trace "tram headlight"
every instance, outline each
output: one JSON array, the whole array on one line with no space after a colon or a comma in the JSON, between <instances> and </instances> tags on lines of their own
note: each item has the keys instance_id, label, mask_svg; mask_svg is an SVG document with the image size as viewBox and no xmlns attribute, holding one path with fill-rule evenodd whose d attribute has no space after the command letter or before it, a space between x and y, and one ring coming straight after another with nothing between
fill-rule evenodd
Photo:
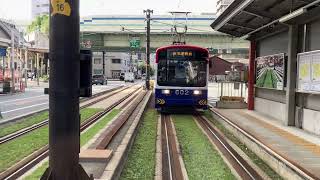
<instances>
[{"instance_id":1,"label":"tram headlight","mask_svg":"<svg viewBox=\"0 0 320 180\"><path fill-rule=\"evenodd\" d=\"M166 89L164 90L162 90L162 94L169 95L170 94L170 90Z\"/></svg>"},{"instance_id":2,"label":"tram headlight","mask_svg":"<svg viewBox=\"0 0 320 180\"><path fill-rule=\"evenodd\" d=\"M194 90L193 93L193 95L201 95L203 93L199 90Z\"/></svg>"}]
</instances>

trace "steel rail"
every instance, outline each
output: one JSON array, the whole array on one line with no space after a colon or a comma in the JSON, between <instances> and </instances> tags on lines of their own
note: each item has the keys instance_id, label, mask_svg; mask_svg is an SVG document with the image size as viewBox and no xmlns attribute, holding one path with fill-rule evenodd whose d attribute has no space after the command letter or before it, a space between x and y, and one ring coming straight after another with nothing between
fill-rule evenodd
<instances>
[{"instance_id":1,"label":"steel rail","mask_svg":"<svg viewBox=\"0 0 320 180\"><path fill-rule=\"evenodd\" d=\"M181 165L179 159L178 147L177 146L175 136L173 132L173 128L171 122L170 116L169 115L161 114L161 128L162 154L162 179L179 180L183 180L183 174Z\"/></svg>"},{"instance_id":2,"label":"steel rail","mask_svg":"<svg viewBox=\"0 0 320 180\"><path fill-rule=\"evenodd\" d=\"M242 134L251 141L255 143L261 148L268 154L277 160L281 162L287 166L293 171L297 173L302 179L320 179L315 175L310 172L310 171L299 165L290 159L289 159L278 152L267 144L263 142L258 138L256 137L246 130L242 128L232 121L225 117L217 111L210 108L210 111L218 116L219 116L219 118L230 126L235 129Z\"/></svg>"},{"instance_id":3,"label":"steel rail","mask_svg":"<svg viewBox=\"0 0 320 180\"><path fill-rule=\"evenodd\" d=\"M213 142L221 153L228 161L232 166L239 176L245 179L260 180L264 179L251 167L247 161L243 159L240 154L236 152L228 142L223 134L217 129L206 119L197 113L195 116L194 114L194 119L199 123L202 129L206 132L209 137Z\"/></svg>"},{"instance_id":4,"label":"steel rail","mask_svg":"<svg viewBox=\"0 0 320 180\"><path fill-rule=\"evenodd\" d=\"M1 173L0 174L0 179L10 180L12 179L13 180L18 178L24 174L38 163L48 157L49 153L49 149L48 145L47 145L37 151L11 167ZM108 113L115 107L124 101L132 95L138 90L142 88L142 87L135 89L137 90L130 93L101 112L98 113L89 118L88 120L81 124L80 131L81 132L85 130L91 126L89 125L91 125L100 119Z\"/></svg>"},{"instance_id":5,"label":"steel rail","mask_svg":"<svg viewBox=\"0 0 320 180\"><path fill-rule=\"evenodd\" d=\"M96 148L97 149L106 149L108 146L112 141L116 135L122 128L124 125L130 118L139 105L143 100L147 92L143 92L142 94L136 94L131 100L137 97L137 99L135 99L129 107L129 108L124 111L117 119L117 120L113 122L111 126L109 126L105 132L107 132L108 133L104 134L104 138L100 141ZM126 104L125 102L125 106L128 106L130 101L129 100Z\"/></svg>"},{"instance_id":6,"label":"steel rail","mask_svg":"<svg viewBox=\"0 0 320 180\"><path fill-rule=\"evenodd\" d=\"M23 115L13 118L6 120L0 121L0 127L6 124L11 123L22 121L24 119L34 115L38 113L39 113L43 112L48 111L49 108L44 108L46 109L43 109L29 113L27 113ZM87 101L102 95L106 93L120 89L125 86L120 86L118 87L117 87L100 92L93 95L91 96L93 97L87 98L82 98L80 99L80 103Z\"/></svg>"},{"instance_id":7,"label":"steel rail","mask_svg":"<svg viewBox=\"0 0 320 180\"><path fill-rule=\"evenodd\" d=\"M31 132L48 124L49 122L49 120L47 119L39 123L32 125L28 127L12 133L0 138L0 145L15 139L26 134ZM101 94L85 100L81 102L84 103L90 101L96 98L100 99L98 99L91 102L80 107L81 110L106 99L109 98L114 95L122 92L130 87L128 86L119 91L116 91L120 89L121 88L116 88L112 90L108 90ZM104 97L100 98L100 96L104 96ZM103 95L107 95L105 96ZM109 93L111 94L108 94Z\"/></svg>"}]
</instances>

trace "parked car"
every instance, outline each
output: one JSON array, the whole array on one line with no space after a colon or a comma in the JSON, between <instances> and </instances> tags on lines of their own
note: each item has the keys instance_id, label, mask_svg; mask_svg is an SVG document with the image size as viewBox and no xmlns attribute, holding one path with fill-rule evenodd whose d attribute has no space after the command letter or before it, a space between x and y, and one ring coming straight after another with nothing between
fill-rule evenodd
<instances>
[{"instance_id":1,"label":"parked car","mask_svg":"<svg viewBox=\"0 0 320 180\"><path fill-rule=\"evenodd\" d=\"M130 72L126 72L125 75L124 81L127 82L134 82L134 73Z\"/></svg>"},{"instance_id":2,"label":"parked car","mask_svg":"<svg viewBox=\"0 0 320 180\"><path fill-rule=\"evenodd\" d=\"M99 84L102 85L107 85L107 78L104 77L104 75L93 75L92 80L92 84L95 85L93 84L97 85Z\"/></svg>"},{"instance_id":3,"label":"parked car","mask_svg":"<svg viewBox=\"0 0 320 180\"><path fill-rule=\"evenodd\" d=\"M120 81L124 81L125 77L125 73L120 73Z\"/></svg>"}]
</instances>

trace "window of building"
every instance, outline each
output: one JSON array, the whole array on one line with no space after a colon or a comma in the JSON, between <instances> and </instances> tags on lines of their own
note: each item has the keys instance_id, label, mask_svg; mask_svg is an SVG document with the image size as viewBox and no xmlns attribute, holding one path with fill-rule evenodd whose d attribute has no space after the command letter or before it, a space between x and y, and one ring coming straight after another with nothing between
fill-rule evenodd
<instances>
[{"instance_id":1,"label":"window of building","mask_svg":"<svg viewBox=\"0 0 320 180\"><path fill-rule=\"evenodd\" d=\"M94 69L93 72L93 74L103 74L103 69Z\"/></svg>"},{"instance_id":2,"label":"window of building","mask_svg":"<svg viewBox=\"0 0 320 180\"><path fill-rule=\"evenodd\" d=\"M102 64L102 59L100 58L94 58L94 64Z\"/></svg>"},{"instance_id":3,"label":"window of building","mask_svg":"<svg viewBox=\"0 0 320 180\"><path fill-rule=\"evenodd\" d=\"M112 63L117 64L121 64L121 59L112 59Z\"/></svg>"}]
</instances>

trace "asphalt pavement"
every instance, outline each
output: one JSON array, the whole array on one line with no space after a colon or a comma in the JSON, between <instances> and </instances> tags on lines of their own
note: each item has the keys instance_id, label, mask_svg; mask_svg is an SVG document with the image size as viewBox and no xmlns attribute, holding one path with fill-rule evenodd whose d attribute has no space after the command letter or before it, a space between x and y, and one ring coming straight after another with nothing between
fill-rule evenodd
<instances>
[{"instance_id":1,"label":"asphalt pavement","mask_svg":"<svg viewBox=\"0 0 320 180\"><path fill-rule=\"evenodd\" d=\"M44 93L44 87L48 87L48 84L43 83L38 86L31 83L24 93L20 93L12 95L4 95L0 96L0 108L1 114L3 118L0 119L0 123L5 121L25 115L43 110L48 109L49 103L49 96ZM107 85L93 85L93 94L94 94L126 84L120 81L109 81Z\"/></svg>"}]
</instances>

